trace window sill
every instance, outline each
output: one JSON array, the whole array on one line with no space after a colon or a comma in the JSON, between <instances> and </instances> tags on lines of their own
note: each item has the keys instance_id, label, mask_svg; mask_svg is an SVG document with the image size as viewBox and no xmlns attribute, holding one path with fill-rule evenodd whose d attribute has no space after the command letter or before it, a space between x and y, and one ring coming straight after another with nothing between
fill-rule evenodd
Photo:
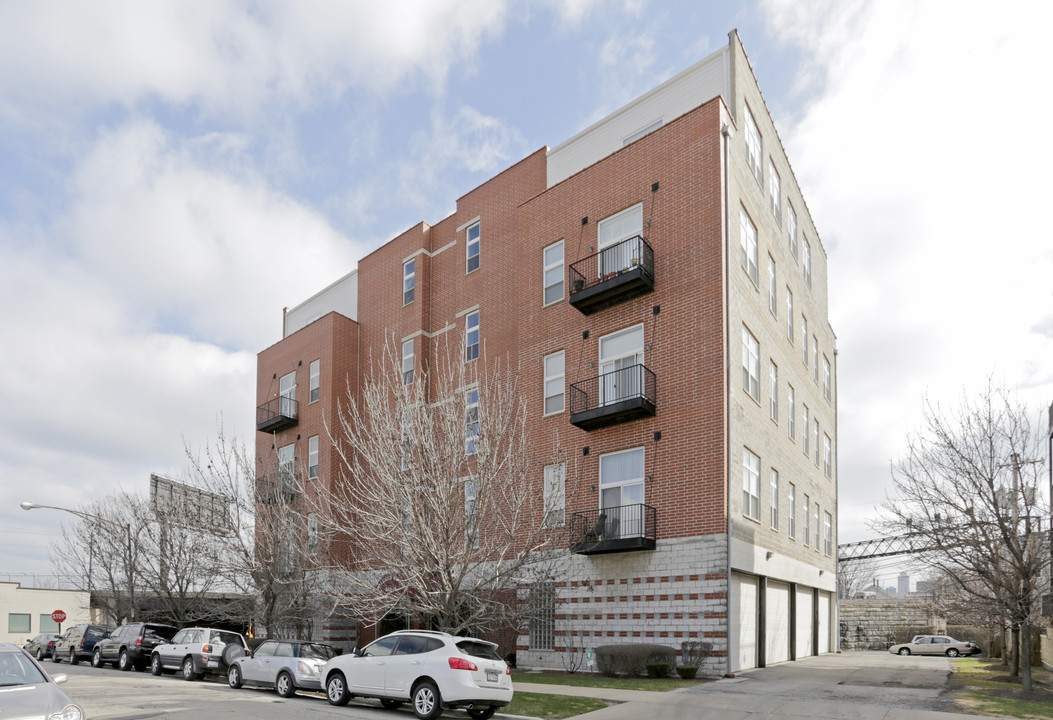
<instances>
[{"instance_id":1,"label":"window sill","mask_svg":"<svg viewBox=\"0 0 1053 720\"><path fill-rule=\"evenodd\" d=\"M559 299L552 301L548 303L543 303L542 308L545 308L561 304L565 299L562 295Z\"/></svg>"},{"instance_id":2,"label":"window sill","mask_svg":"<svg viewBox=\"0 0 1053 720\"><path fill-rule=\"evenodd\" d=\"M551 417L555 417L566 413L565 408L558 411L551 412L549 413L545 413L542 415L542 419Z\"/></svg>"}]
</instances>

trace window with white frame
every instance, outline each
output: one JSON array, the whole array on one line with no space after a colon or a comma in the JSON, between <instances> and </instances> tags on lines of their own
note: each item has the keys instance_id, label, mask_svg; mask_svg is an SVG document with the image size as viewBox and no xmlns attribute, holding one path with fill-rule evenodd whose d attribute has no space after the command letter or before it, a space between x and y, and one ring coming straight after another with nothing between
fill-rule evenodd
<instances>
[{"instance_id":1,"label":"window with white frame","mask_svg":"<svg viewBox=\"0 0 1053 720\"><path fill-rule=\"evenodd\" d=\"M475 360L479 357L480 343L480 324L479 311L475 311L466 315L465 320L465 361L468 362Z\"/></svg>"},{"instance_id":2,"label":"window with white frame","mask_svg":"<svg viewBox=\"0 0 1053 720\"><path fill-rule=\"evenodd\" d=\"M294 476L295 464L295 444L290 444L279 448L277 452L278 460L278 489L282 492L295 492L295 480Z\"/></svg>"},{"instance_id":3,"label":"window with white frame","mask_svg":"<svg viewBox=\"0 0 1053 720\"><path fill-rule=\"evenodd\" d=\"M779 418L778 395L778 368L774 361L770 361L769 366L769 384L770 406L770 419L778 424Z\"/></svg>"},{"instance_id":4,"label":"window with white frame","mask_svg":"<svg viewBox=\"0 0 1053 720\"><path fill-rule=\"evenodd\" d=\"M779 472L775 469L771 467L770 472L770 528L774 530L778 530L779 524Z\"/></svg>"},{"instance_id":5,"label":"window with white frame","mask_svg":"<svg viewBox=\"0 0 1053 720\"><path fill-rule=\"evenodd\" d=\"M748 449L744 447L743 452L743 514L754 520L760 520L760 458Z\"/></svg>"},{"instance_id":6,"label":"window with white frame","mask_svg":"<svg viewBox=\"0 0 1053 720\"><path fill-rule=\"evenodd\" d=\"M814 533L814 548L817 552L820 548L820 539L821 535L820 518L820 506L817 501L814 506L814 516L813 521Z\"/></svg>"},{"instance_id":7,"label":"window with white frame","mask_svg":"<svg viewBox=\"0 0 1053 720\"><path fill-rule=\"evenodd\" d=\"M787 326L787 338L792 345L795 339L794 334L793 296L792 292L787 286L786 293L786 304Z\"/></svg>"},{"instance_id":8,"label":"window with white frame","mask_svg":"<svg viewBox=\"0 0 1053 720\"><path fill-rule=\"evenodd\" d=\"M769 158L769 197L771 209L774 215L777 220L781 219L781 196L780 177L774 165L773 161Z\"/></svg>"},{"instance_id":9,"label":"window with white frame","mask_svg":"<svg viewBox=\"0 0 1053 720\"><path fill-rule=\"evenodd\" d=\"M543 252L543 304L548 305L563 299L564 295L564 242L562 240L545 248Z\"/></svg>"},{"instance_id":10,"label":"window with white frame","mask_svg":"<svg viewBox=\"0 0 1053 720\"><path fill-rule=\"evenodd\" d=\"M806 456L810 455L810 420L809 409L807 405L802 404L802 417L803 421L802 425L803 451Z\"/></svg>"},{"instance_id":11,"label":"window with white frame","mask_svg":"<svg viewBox=\"0 0 1053 720\"><path fill-rule=\"evenodd\" d=\"M802 313L801 326L802 361L806 369L808 366L809 347L808 328L808 319Z\"/></svg>"},{"instance_id":12,"label":"window with white frame","mask_svg":"<svg viewBox=\"0 0 1053 720\"><path fill-rule=\"evenodd\" d=\"M601 337L599 341L599 405L603 406L628 399L644 396L647 390L644 368L644 326L640 324Z\"/></svg>"},{"instance_id":13,"label":"window with white frame","mask_svg":"<svg viewBox=\"0 0 1053 720\"><path fill-rule=\"evenodd\" d=\"M825 399L830 401L832 397L832 380L831 365L829 360L824 353L823 360L823 390Z\"/></svg>"},{"instance_id":14,"label":"window with white frame","mask_svg":"<svg viewBox=\"0 0 1053 720\"><path fill-rule=\"evenodd\" d=\"M564 462L544 466L543 509L543 523L545 527L561 527L565 521L565 482L566 466Z\"/></svg>"},{"instance_id":15,"label":"window with white frame","mask_svg":"<svg viewBox=\"0 0 1053 720\"><path fill-rule=\"evenodd\" d=\"M466 536L476 548L479 543L478 520L477 505L478 483L475 479L467 478L464 482L465 516L465 524Z\"/></svg>"},{"instance_id":16,"label":"window with white frame","mask_svg":"<svg viewBox=\"0 0 1053 720\"><path fill-rule=\"evenodd\" d=\"M827 557L832 555L832 546L833 542L832 533L832 517L830 512L824 512L823 521L824 549L824 553Z\"/></svg>"},{"instance_id":17,"label":"window with white frame","mask_svg":"<svg viewBox=\"0 0 1053 720\"><path fill-rule=\"evenodd\" d=\"M758 181L762 181L762 154L763 150L762 143L762 139L751 112L748 106L744 106L745 122L745 137L747 148L747 160L750 168Z\"/></svg>"},{"instance_id":18,"label":"window with white frame","mask_svg":"<svg viewBox=\"0 0 1053 720\"><path fill-rule=\"evenodd\" d=\"M403 268L403 306L408 305L414 301L415 291L415 257L405 262Z\"/></svg>"},{"instance_id":19,"label":"window with white frame","mask_svg":"<svg viewBox=\"0 0 1053 720\"><path fill-rule=\"evenodd\" d=\"M808 494L803 494L803 518L804 522L803 527L803 542L805 547L809 547L810 541L811 528L810 521L810 499Z\"/></svg>"},{"instance_id":20,"label":"window with white frame","mask_svg":"<svg viewBox=\"0 0 1053 720\"><path fill-rule=\"evenodd\" d=\"M9 622L8 633L31 633L31 613L9 613Z\"/></svg>"},{"instance_id":21,"label":"window with white frame","mask_svg":"<svg viewBox=\"0 0 1053 720\"><path fill-rule=\"evenodd\" d=\"M279 414L289 417L296 417L296 371L283 375L279 380Z\"/></svg>"},{"instance_id":22,"label":"window with white frame","mask_svg":"<svg viewBox=\"0 0 1053 720\"><path fill-rule=\"evenodd\" d=\"M787 236L789 248L793 257L797 260L798 254L797 225L797 217L792 205L788 201L787 206Z\"/></svg>"},{"instance_id":23,"label":"window with white frame","mask_svg":"<svg viewBox=\"0 0 1053 720\"><path fill-rule=\"evenodd\" d=\"M309 402L312 403L320 400L320 359L316 359L309 364Z\"/></svg>"},{"instance_id":24,"label":"window with white frame","mask_svg":"<svg viewBox=\"0 0 1053 720\"><path fill-rule=\"evenodd\" d=\"M768 279L769 301L769 310L773 316L777 316L777 308L778 304L777 295L776 268L775 261L770 254L768 257Z\"/></svg>"},{"instance_id":25,"label":"window with white frame","mask_svg":"<svg viewBox=\"0 0 1053 720\"><path fill-rule=\"evenodd\" d=\"M643 233L643 203L637 204L601 220L597 225L597 276L601 279L608 275L633 267L641 262L643 255L642 237Z\"/></svg>"},{"instance_id":26,"label":"window with white frame","mask_svg":"<svg viewBox=\"0 0 1053 720\"><path fill-rule=\"evenodd\" d=\"M742 332L742 371L743 387L755 400L759 400L759 343L747 327L743 325Z\"/></svg>"},{"instance_id":27,"label":"window with white frame","mask_svg":"<svg viewBox=\"0 0 1053 720\"><path fill-rule=\"evenodd\" d=\"M407 386L414 382L415 364L414 340L410 339L402 342L402 383Z\"/></svg>"},{"instance_id":28,"label":"window with white frame","mask_svg":"<svg viewBox=\"0 0 1053 720\"><path fill-rule=\"evenodd\" d=\"M817 336L813 335L812 338L812 347L813 351L812 356L812 364L814 381L817 385L819 382L819 346Z\"/></svg>"},{"instance_id":29,"label":"window with white frame","mask_svg":"<svg viewBox=\"0 0 1053 720\"><path fill-rule=\"evenodd\" d=\"M795 440L796 435L795 431L796 423L795 396L793 385L788 385L787 400L787 414L788 436L791 440Z\"/></svg>"},{"instance_id":30,"label":"window with white frame","mask_svg":"<svg viewBox=\"0 0 1053 720\"><path fill-rule=\"evenodd\" d=\"M544 414L548 415L563 412L565 408L565 359L564 350L547 355L543 359L544 383Z\"/></svg>"},{"instance_id":31,"label":"window with white frame","mask_svg":"<svg viewBox=\"0 0 1053 720\"><path fill-rule=\"evenodd\" d=\"M309 438L308 443L308 479L317 479L319 475L319 436L316 435Z\"/></svg>"},{"instance_id":32,"label":"window with white frame","mask_svg":"<svg viewBox=\"0 0 1053 720\"><path fill-rule=\"evenodd\" d=\"M792 483L788 483L787 529L788 537L792 539L796 539L796 486Z\"/></svg>"},{"instance_id":33,"label":"window with white frame","mask_svg":"<svg viewBox=\"0 0 1053 720\"><path fill-rule=\"evenodd\" d=\"M802 242L802 246L804 276L807 284L810 288L812 285L812 278L811 255L810 244L806 236Z\"/></svg>"},{"instance_id":34,"label":"window with white frame","mask_svg":"<svg viewBox=\"0 0 1053 720\"><path fill-rule=\"evenodd\" d=\"M556 587L554 582L537 582L530 585L529 596L529 649L534 650L554 650L555 609L556 605Z\"/></svg>"},{"instance_id":35,"label":"window with white frame","mask_svg":"<svg viewBox=\"0 0 1053 720\"><path fill-rule=\"evenodd\" d=\"M754 284L758 284L758 250L756 229L744 208L740 208L740 263Z\"/></svg>"},{"instance_id":36,"label":"window with white frame","mask_svg":"<svg viewBox=\"0 0 1053 720\"><path fill-rule=\"evenodd\" d=\"M629 537L643 537L646 529L643 511L645 476L645 457L643 447L602 455L600 459L600 497L601 511L606 517L606 534L608 538Z\"/></svg>"},{"instance_id":37,"label":"window with white frame","mask_svg":"<svg viewBox=\"0 0 1053 720\"><path fill-rule=\"evenodd\" d=\"M828 434L824 433L823 440L823 467L825 476L829 478L832 476L832 441Z\"/></svg>"},{"instance_id":38,"label":"window with white frame","mask_svg":"<svg viewBox=\"0 0 1053 720\"><path fill-rule=\"evenodd\" d=\"M480 223L477 222L466 229L466 274L474 271L478 269L480 265Z\"/></svg>"},{"instance_id":39,"label":"window with white frame","mask_svg":"<svg viewBox=\"0 0 1053 720\"><path fill-rule=\"evenodd\" d=\"M479 392L478 388L469 389L465 394L465 446L467 455L471 455L476 454L479 432Z\"/></svg>"},{"instance_id":40,"label":"window with white frame","mask_svg":"<svg viewBox=\"0 0 1053 720\"><path fill-rule=\"evenodd\" d=\"M818 418L813 419L813 428L814 462L815 466L819 468L821 455L820 436L821 436L820 429L820 424Z\"/></svg>"}]
</instances>

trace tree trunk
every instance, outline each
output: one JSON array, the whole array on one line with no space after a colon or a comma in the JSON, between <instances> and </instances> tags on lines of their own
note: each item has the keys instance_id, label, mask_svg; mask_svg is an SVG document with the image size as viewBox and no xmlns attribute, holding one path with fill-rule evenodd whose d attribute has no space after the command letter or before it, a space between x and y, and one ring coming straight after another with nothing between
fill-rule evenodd
<instances>
[{"instance_id":1,"label":"tree trunk","mask_svg":"<svg viewBox=\"0 0 1053 720\"><path fill-rule=\"evenodd\" d=\"M1020 668L1020 625L1014 624L1011 629L1010 666L1010 678L1014 678L1018 677Z\"/></svg>"},{"instance_id":2,"label":"tree trunk","mask_svg":"<svg viewBox=\"0 0 1053 720\"><path fill-rule=\"evenodd\" d=\"M1030 624L1026 621L1022 624L1021 650L1019 654L1021 661L1021 674L1022 690L1027 691L1032 691L1031 663L1031 651Z\"/></svg>"}]
</instances>

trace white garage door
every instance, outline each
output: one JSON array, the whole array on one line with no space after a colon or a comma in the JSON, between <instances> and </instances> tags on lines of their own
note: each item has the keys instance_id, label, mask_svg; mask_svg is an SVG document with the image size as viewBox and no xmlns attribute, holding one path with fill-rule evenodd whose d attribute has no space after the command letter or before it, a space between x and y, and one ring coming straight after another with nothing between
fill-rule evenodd
<instances>
[{"instance_id":1,"label":"white garage door","mask_svg":"<svg viewBox=\"0 0 1053 720\"><path fill-rule=\"evenodd\" d=\"M788 661L789 657L789 584L768 581L766 588L765 605L766 664Z\"/></svg>"},{"instance_id":2,"label":"white garage door","mask_svg":"<svg viewBox=\"0 0 1053 720\"><path fill-rule=\"evenodd\" d=\"M813 591L809 588L798 588L796 602L796 658L806 657L812 654L812 627Z\"/></svg>"},{"instance_id":3,"label":"white garage door","mask_svg":"<svg viewBox=\"0 0 1053 720\"><path fill-rule=\"evenodd\" d=\"M819 653L826 653L830 652L830 643L831 613L832 605L830 592L819 592L819 607L818 611L819 629Z\"/></svg>"},{"instance_id":4,"label":"white garage door","mask_svg":"<svg viewBox=\"0 0 1053 720\"><path fill-rule=\"evenodd\" d=\"M757 660L757 605L758 583L755 577L732 574L731 590L732 594L730 603L732 612L731 625L732 636L730 646L732 671L755 668Z\"/></svg>"}]
</instances>

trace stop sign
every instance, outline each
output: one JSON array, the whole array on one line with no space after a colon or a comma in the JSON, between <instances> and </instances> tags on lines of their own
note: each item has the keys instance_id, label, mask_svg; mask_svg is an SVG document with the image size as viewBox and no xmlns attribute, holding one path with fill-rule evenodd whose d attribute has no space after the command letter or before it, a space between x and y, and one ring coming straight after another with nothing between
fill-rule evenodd
<instances>
[{"instance_id":1,"label":"stop sign","mask_svg":"<svg viewBox=\"0 0 1053 720\"><path fill-rule=\"evenodd\" d=\"M66 612L59 610L55 610L51 615L52 620L57 623L61 623L65 621L66 617Z\"/></svg>"}]
</instances>

